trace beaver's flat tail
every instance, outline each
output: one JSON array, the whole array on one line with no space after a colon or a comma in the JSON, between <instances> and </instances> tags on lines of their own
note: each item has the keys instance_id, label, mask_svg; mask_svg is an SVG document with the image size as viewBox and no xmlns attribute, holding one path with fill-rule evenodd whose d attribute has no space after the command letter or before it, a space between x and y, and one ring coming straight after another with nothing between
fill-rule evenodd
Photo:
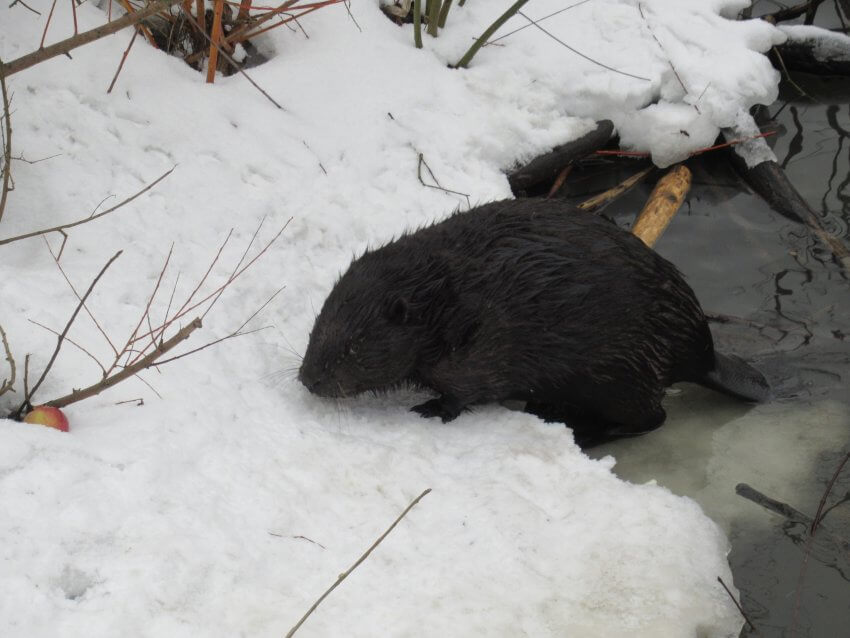
<instances>
[{"instance_id":1,"label":"beaver's flat tail","mask_svg":"<svg viewBox=\"0 0 850 638\"><path fill-rule=\"evenodd\" d=\"M765 402L770 398L771 394L770 386L762 373L739 357L715 352L715 369L707 374L698 383L713 389L735 397L754 402Z\"/></svg>"}]
</instances>

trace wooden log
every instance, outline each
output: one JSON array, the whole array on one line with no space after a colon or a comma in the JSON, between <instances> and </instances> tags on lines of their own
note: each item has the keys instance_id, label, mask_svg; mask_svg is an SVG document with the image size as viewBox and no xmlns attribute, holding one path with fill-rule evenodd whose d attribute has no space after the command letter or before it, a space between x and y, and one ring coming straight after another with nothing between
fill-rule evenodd
<instances>
[{"instance_id":1,"label":"wooden log","mask_svg":"<svg viewBox=\"0 0 850 638\"><path fill-rule=\"evenodd\" d=\"M775 46L770 58L777 70L799 71L819 75L833 75L850 76L850 36L815 27L790 26L781 28L789 36L785 43Z\"/></svg>"},{"instance_id":2,"label":"wooden log","mask_svg":"<svg viewBox=\"0 0 850 638\"><path fill-rule=\"evenodd\" d=\"M781 166L773 159L764 159L773 155L763 138L757 138L733 147L732 157L734 166L756 193L764 199L772 209L787 218L808 225L819 239L832 253L844 270L850 272L850 250L840 239L829 234L823 226L817 215L790 181ZM742 133L739 129L724 130L724 136L728 139L740 138ZM756 127L753 121L750 126Z\"/></svg>"},{"instance_id":3,"label":"wooden log","mask_svg":"<svg viewBox=\"0 0 850 638\"><path fill-rule=\"evenodd\" d=\"M557 146L550 151L537 157L527 164L509 173L508 179L512 192L519 197L530 188L547 182L551 183L567 165L599 148L609 140L614 130L613 123L609 120L603 120L598 122L595 130L571 142Z\"/></svg>"},{"instance_id":4,"label":"wooden log","mask_svg":"<svg viewBox=\"0 0 850 638\"><path fill-rule=\"evenodd\" d=\"M632 233L641 239L648 247L653 247L683 203L691 185L691 172L685 165L677 165L659 180L637 218L632 228Z\"/></svg>"}]
</instances>

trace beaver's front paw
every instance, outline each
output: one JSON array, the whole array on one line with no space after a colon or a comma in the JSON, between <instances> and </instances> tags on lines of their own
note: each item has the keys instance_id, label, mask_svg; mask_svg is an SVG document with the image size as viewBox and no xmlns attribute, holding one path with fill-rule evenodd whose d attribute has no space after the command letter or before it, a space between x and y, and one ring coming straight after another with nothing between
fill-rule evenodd
<instances>
[{"instance_id":1,"label":"beaver's front paw","mask_svg":"<svg viewBox=\"0 0 850 638\"><path fill-rule=\"evenodd\" d=\"M443 397L431 399L423 403L412 407L411 410L418 413L424 418L440 417L444 423L454 420L460 413L462 408L457 401L449 397Z\"/></svg>"}]
</instances>

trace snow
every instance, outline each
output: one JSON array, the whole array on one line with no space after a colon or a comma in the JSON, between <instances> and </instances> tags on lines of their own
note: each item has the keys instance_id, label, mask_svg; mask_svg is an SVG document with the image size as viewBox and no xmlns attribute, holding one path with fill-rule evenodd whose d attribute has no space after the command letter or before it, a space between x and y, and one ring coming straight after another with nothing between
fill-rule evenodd
<instances>
[{"instance_id":1,"label":"snow","mask_svg":"<svg viewBox=\"0 0 850 638\"><path fill-rule=\"evenodd\" d=\"M263 217L260 244L292 218L279 241L222 297L181 352L232 332L282 285L287 287L251 326L275 328L224 343L140 376L159 394L135 378L67 409L71 433L0 420L0 636L281 636L424 488L433 489L306 623L298 635L425 635L734 636L742 621L715 578L731 584L725 535L694 503L652 483L632 485L612 475L613 459L591 460L573 444L569 430L493 405L446 425L423 420L406 409L422 396L403 392L336 403L312 398L293 378L315 311L352 254L462 207L510 195L505 169L589 131L600 118L612 118L626 147L651 151L657 164L669 164L706 145L753 103L773 100L778 77L761 53L785 37L769 24L728 20L743 4L732 0L593 0L542 22L546 30L597 61L647 81L613 72L578 57L532 26L480 51L467 71L447 68L509 3L455 5L442 35L414 49L411 25L396 27L370 2L351 3L362 33L340 5L316 11L301 21L308 35L277 28L259 42L270 61L248 73L286 109L280 111L238 75L209 84L184 64L137 41L111 95L105 92L131 35L123 32L10 77L15 152L39 163L13 163L15 184L0 230L3 238L87 216L109 194L108 206L177 167L159 186L114 214L70 231L60 264L81 291L114 252L125 251L96 287L88 306L115 343L123 341L138 321L172 243L174 250L162 289L187 297L231 227L235 233L204 289L224 283ZM19 366L18 392L0 397L2 414L20 400L24 354L30 353L30 379L41 372L57 340L28 319L60 331L77 303L40 237L2 246L0 318ZM0 6L0 56L6 62L38 48L44 21L20 6ZM85 353L66 344L36 399L44 401L99 380L100 370ZM79 316L69 336L103 362L111 349L87 316ZM57 5L47 44L71 34L70 8ZM440 185L466 196L424 187L416 176L420 153ZM77 7L81 31L100 24L105 15L90 3ZM537 0L525 8L534 19L564 8L559 1ZM162 292L151 308L154 319L165 315L169 296ZM528 24L516 16L500 32ZM46 16L49 2L30 2Z\"/></svg>"}]
</instances>

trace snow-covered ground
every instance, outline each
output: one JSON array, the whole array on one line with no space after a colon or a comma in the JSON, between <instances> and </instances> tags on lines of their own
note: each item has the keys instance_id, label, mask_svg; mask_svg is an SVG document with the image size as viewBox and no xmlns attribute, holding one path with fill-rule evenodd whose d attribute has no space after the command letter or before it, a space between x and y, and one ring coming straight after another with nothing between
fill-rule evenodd
<instances>
[{"instance_id":1,"label":"snow-covered ground","mask_svg":"<svg viewBox=\"0 0 850 638\"><path fill-rule=\"evenodd\" d=\"M130 35L121 33L14 75L7 81L13 96L14 153L39 163L13 162L15 186L0 227L0 239L86 216L108 195L127 197L175 165L173 174L147 194L111 215L71 231L60 262L74 285L83 290L113 252L125 251L97 286L88 306L114 341L124 340L137 322L172 243L174 252L162 289L187 297L231 227L235 231L206 288L223 283L262 218L261 243L292 218L278 242L224 294L183 350L232 332L282 285L287 287L252 325L274 328L217 345L68 408L71 433L0 420L0 636L280 636L420 492L433 489L298 632L314 636L426 635L720 637L737 635L741 617L715 579L731 583L724 535L696 504L653 484L631 485L612 476L612 459L590 460L573 444L569 430L494 405L443 426L409 413L410 393L332 403L310 396L293 378L315 311L352 254L469 204L466 197L424 187L416 176L420 152L442 187L467 194L472 204L509 196L505 168L588 131L596 118L611 118L628 147L652 151L658 164L668 164L705 145L753 103L773 101L778 77L760 53L785 37L764 22L733 22L741 0L591 0L542 22L547 32L619 73L584 60L533 26L481 50L468 70L447 69L510 2L471 2L452 9L445 31L415 50L411 26L397 27L380 12L376 0L351 2L357 26L341 5L319 10L303 20L304 32L277 28L261 41L269 62L249 72L286 110L279 110L238 75L210 84L180 61L137 41L112 93L105 93ZM77 302L40 237L0 247L1 317L21 373L28 352L32 377L41 373L57 338L28 320L61 330ZM50 2L30 0L42 18L19 6L0 6L0 56L6 62L37 48ZM100 371L88 355L67 344L35 400L46 401L98 380ZM110 346L83 314L69 335L102 361L110 358ZM70 8L59 3L46 41L71 35ZM78 9L81 31L104 22L104 13L88 2ZM539 19L568 5L557 0L535 0L524 9ZM23 391L19 381L16 394L0 397L0 412L7 414ZM151 313L163 317L169 295L162 292ZM517 15L499 33L529 24Z\"/></svg>"}]
</instances>

